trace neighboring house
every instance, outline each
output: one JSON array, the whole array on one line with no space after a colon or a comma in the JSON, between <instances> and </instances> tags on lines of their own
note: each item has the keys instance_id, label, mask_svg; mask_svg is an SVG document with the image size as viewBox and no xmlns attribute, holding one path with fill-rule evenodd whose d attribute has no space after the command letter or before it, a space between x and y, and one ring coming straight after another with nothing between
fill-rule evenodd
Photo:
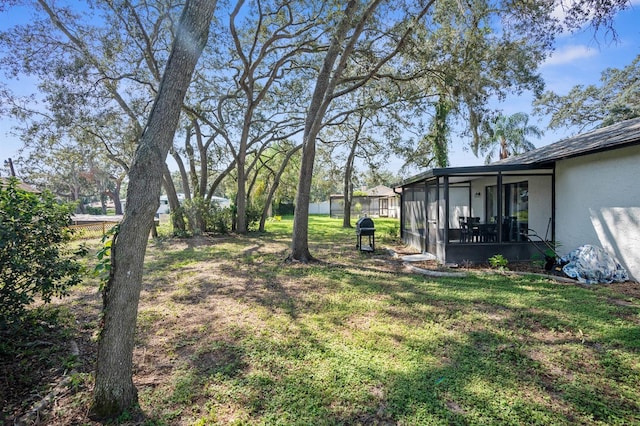
<instances>
[{"instance_id":1,"label":"neighboring house","mask_svg":"<svg viewBox=\"0 0 640 426\"><path fill-rule=\"evenodd\" d=\"M351 211L352 216L387 217L395 218L399 217L399 202L398 195L391 188L381 185L364 191L365 195L352 196ZM344 195L340 194L330 195L330 213L331 217L344 217Z\"/></svg>"},{"instance_id":2,"label":"neighboring house","mask_svg":"<svg viewBox=\"0 0 640 426\"><path fill-rule=\"evenodd\" d=\"M41 192L31 185L23 182L18 179L14 178L12 179L16 179L17 183L17 188L22 190L26 192L36 193L40 193ZM4 187L8 186L9 182L12 178L8 177L0 177L0 187Z\"/></svg>"},{"instance_id":3,"label":"neighboring house","mask_svg":"<svg viewBox=\"0 0 640 426\"><path fill-rule=\"evenodd\" d=\"M634 280L640 279L640 189L637 176L640 165L640 117L563 140L541 148L485 166L437 168L408 179L397 186L401 189L401 231L403 240L418 250L431 253L444 263L483 262L495 254L502 254L510 260L530 260L547 247L544 241L554 244L561 255L585 244L597 245L615 255Z\"/></svg>"}]
</instances>

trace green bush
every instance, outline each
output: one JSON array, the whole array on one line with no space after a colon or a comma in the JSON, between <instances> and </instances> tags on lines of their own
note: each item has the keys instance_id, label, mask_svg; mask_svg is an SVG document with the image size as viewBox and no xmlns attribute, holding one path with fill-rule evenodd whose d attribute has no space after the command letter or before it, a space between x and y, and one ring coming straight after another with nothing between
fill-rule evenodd
<instances>
[{"instance_id":1,"label":"green bush","mask_svg":"<svg viewBox=\"0 0 640 426\"><path fill-rule=\"evenodd\" d=\"M500 270L506 270L509 262L504 256L500 254L496 254L488 259L489 263L491 267Z\"/></svg>"},{"instance_id":2,"label":"green bush","mask_svg":"<svg viewBox=\"0 0 640 426\"><path fill-rule=\"evenodd\" d=\"M246 216L247 229L250 231L257 231L258 227L262 214L262 209L259 205L255 204L251 204L251 205L247 207Z\"/></svg>"},{"instance_id":3,"label":"green bush","mask_svg":"<svg viewBox=\"0 0 640 426\"><path fill-rule=\"evenodd\" d=\"M101 207L99 207L85 206L85 208L86 214L93 215L103 215L103 211Z\"/></svg>"},{"instance_id":4,"label":"green bush","mask_svg":"<svg viewBox=\"0 0 640 426\"><path fill-rule=\"evenodd\" d=\"M212 203L207 218L207 229L211 232L221 233L223 234L229 232L231 227L232 217L232 213L230 207L224 208L220 207L217 203Z\"/></svg>"},{"instance_id":5,"label":"green bush","mask_svg":"<svg viewBox=\"0 0 640 426\"><path fill-rule=\"evenodd\" d=\"M70 216L72 210L71 206L58 204L50 192L37 194L24 191L18 188L16 179L12 179L5 185L0 186L0 266L0 326L18 320L37 294L47 303L54 296L65 296L69 287L81 282L82 267L75 258L86 253L84 247L72 253L66 245L72 234L67 228L71 221Z\"/></svg>"},{"instance_id":6,"label":"green bush","mask_svg":"<svg viewBox=\"0 0 640 426\"><path fill-rule=\"evenodd\" d=\"M190 200L186 200L182 205L185 215L191 226L190 227L195 234L206 232L223 233L227 233L231 226L232 215L230 208L222 208L215 202L208 202L201 197L197 197Z\"/></svg>"}]
</instances>

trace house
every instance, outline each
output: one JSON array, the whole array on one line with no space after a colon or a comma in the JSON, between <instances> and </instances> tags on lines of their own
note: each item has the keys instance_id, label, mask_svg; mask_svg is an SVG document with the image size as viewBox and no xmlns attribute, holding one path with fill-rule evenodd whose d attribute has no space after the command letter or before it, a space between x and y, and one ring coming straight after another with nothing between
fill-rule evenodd
<instances>
[{"instance_id":1,"label":"house","mask_svg":"<svg viewBox=\"0 0 640 426\"><path fill-rule=\"evenodd\" d=\"M399 203L398 196L393 189L383 185L379 185L368 190L364 190L362 195L355 195L352 197L351 214L358 216L364 215L372 217L386 217L397 218L399 215ZM344 213L344 194L330 195L329 203L330 205L330 217L343 217Z\"/></svg>"},{"instance_id":2,"label":"house","mask_svg":"<svg viewBox=\"0 0 640 426\"><path fill-rule=\"evenodd\" d=\"M17 184L16 183L16 188L26 192L36 193L40 193L40 191L33 186L29 184L23 182L13 177L14 178L6 177L0 177L0 187L4 188L8 186L11 179L15 179Z\"/></svg>"},{"instance_id":3,"label":"house","mask_svg":"<svg viewBox=\"0 0 640 426\"><path fill-rule=\"evenodd\" d=\"M397 186L401 191L401 234L404 242L420 251L433 254L444 263L485 262L494 254L501 254L511 261L530 260L538 256L551 244L562 255L584 244L601 246L616 257L634 280L640 279L640 189L637 176L640 164L640 117L569 138L547 146L484 166L435 168L408 179Z\"/></svg>"}]
</instances>

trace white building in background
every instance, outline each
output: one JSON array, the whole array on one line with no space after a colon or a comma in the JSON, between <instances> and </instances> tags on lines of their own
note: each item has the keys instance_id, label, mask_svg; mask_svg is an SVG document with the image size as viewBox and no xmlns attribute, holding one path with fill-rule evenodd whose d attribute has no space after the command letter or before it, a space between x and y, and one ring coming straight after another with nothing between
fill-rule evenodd
<instances>
[{"instance_id":1,"label":"white building in background","mask_svg":"<svg viewBox=\"0 0 640 426\"><path fill-rule=\"evenodd\" d=\"M158 208L156 212L156 216L170 214L170 209L169 205L168 196L164 195L160 195L160 203ZM231 204L230 200L222 197L213 196L211 201L217 203L221 208L225 208L230 206ZM177 194L180 203L183 203L186 198L184 193ZM123 211L125 211L126 203L126 199L121 201Z\"/></svg>"}]
</instances>

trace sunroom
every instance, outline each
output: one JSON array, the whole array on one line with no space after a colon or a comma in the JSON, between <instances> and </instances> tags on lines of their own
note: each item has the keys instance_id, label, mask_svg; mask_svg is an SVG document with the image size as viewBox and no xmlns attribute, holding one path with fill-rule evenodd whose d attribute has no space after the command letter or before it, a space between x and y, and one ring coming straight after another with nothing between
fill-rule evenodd
<instances>
[{"instance_id":1,"label":"sunroom","mask_svg":"<svg viewBox=\"0 0 640 426\"><path fill-rule=\"evenodd\" d=\"M401 189L401 235L404 242L419 252L432 254L443 264L485 263L492 255L501 254L510 261L527 261L542 257L546 248L550 247L555 238L554 195L554 172L553 165L502 164L459 168L436 168L406 180L397 187Z\"/></svg>"}]
</instances>

